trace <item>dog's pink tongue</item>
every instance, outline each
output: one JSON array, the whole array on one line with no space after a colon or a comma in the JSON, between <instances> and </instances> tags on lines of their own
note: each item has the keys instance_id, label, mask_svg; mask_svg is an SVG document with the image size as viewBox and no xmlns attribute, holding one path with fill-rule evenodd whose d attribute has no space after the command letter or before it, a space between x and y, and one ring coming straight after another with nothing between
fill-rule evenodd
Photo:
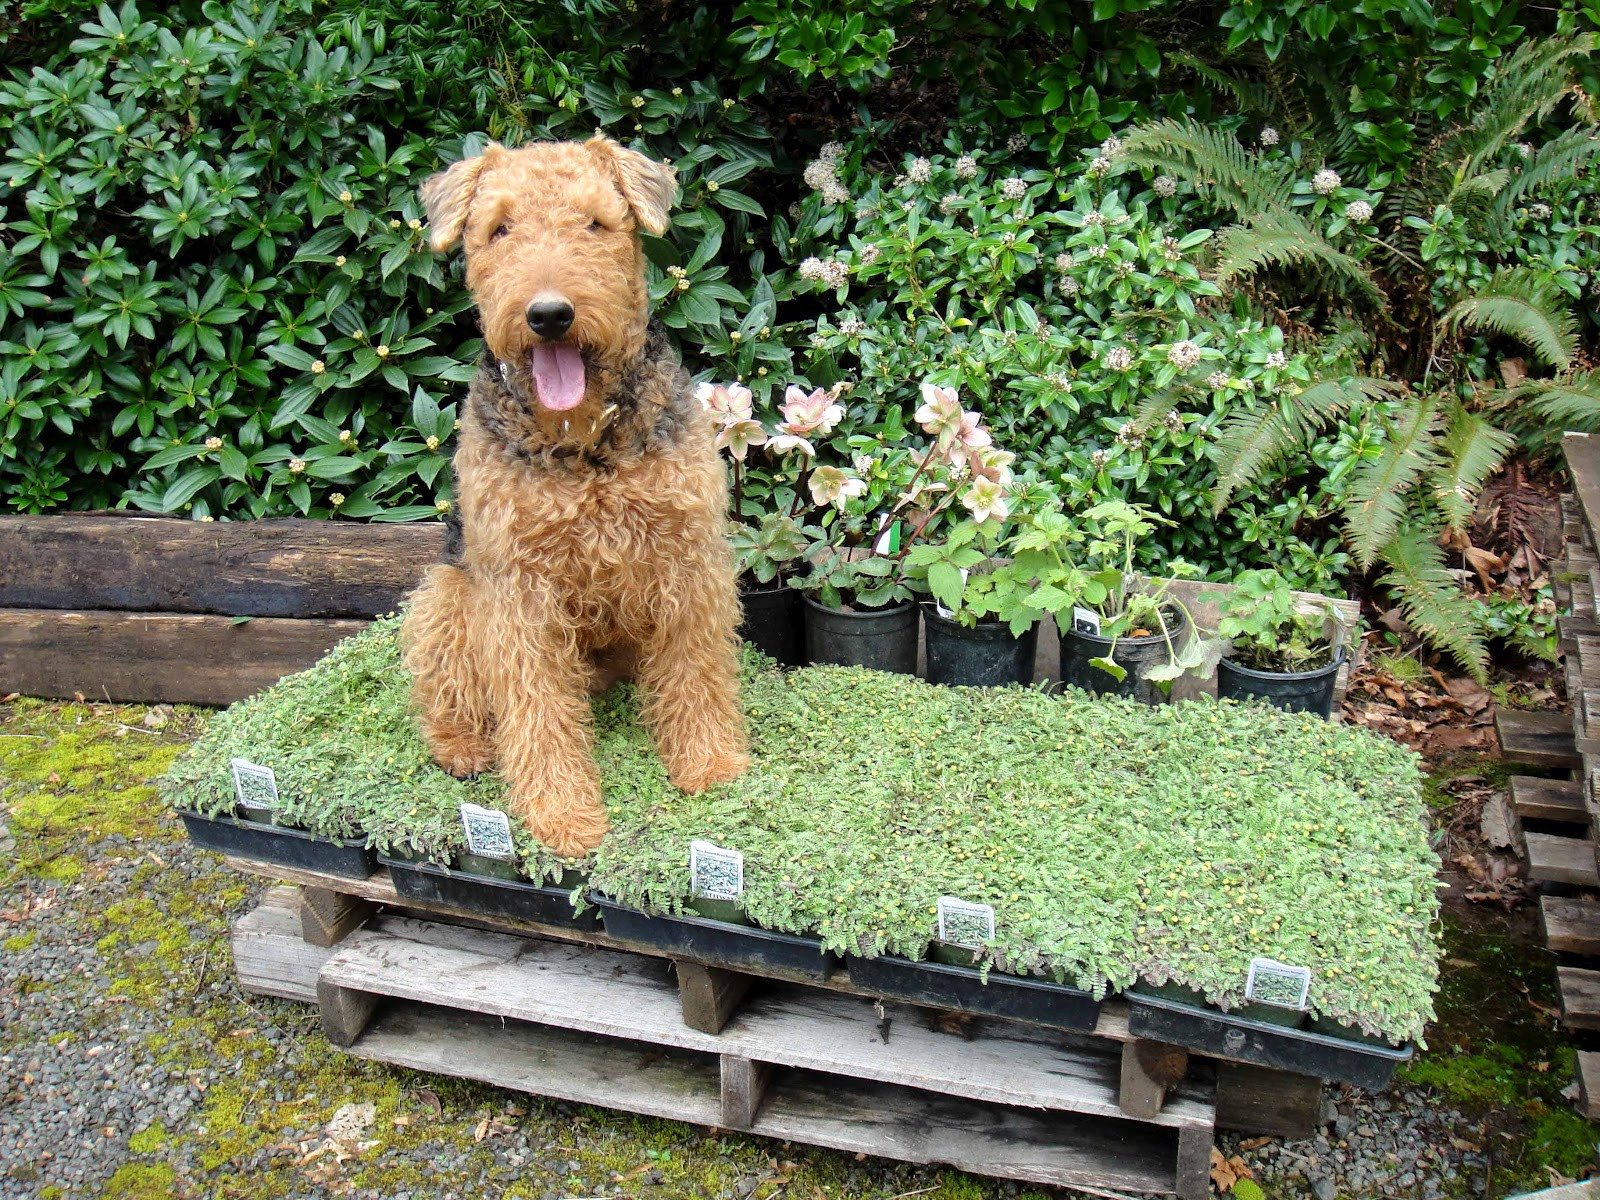
<instances>
[{"instance_id":1,"label":"dog's pink tongue","mask_svg":"<svg viewBox=\"0 0 1600 1200\"><path fill-rule=\"evenodd\" d=\"M534 346L530 357L539 402L547 408L559 411L571 410L583 400L585 388L585 369L579 349L568 343L548 343Z\"/></svg>"}]
</instances>

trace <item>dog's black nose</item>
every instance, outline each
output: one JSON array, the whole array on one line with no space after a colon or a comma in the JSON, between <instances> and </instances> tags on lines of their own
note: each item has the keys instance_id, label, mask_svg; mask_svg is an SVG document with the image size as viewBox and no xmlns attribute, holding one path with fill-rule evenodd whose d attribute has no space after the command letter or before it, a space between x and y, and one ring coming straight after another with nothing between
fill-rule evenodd
<instances>
[{"instance_id":1,"label":"dog's black nose","mask_svg":"<svg viewBox=\"0 0 1600 1200\"><path fill-rule=\"evenodd\" d=\"M565 300L557 299L538 298L530 302L526 310L527 322L533 332L548 340L557 340L563 337L572 325L575 316L573 306Z\"/></svg>"}]
</instances>

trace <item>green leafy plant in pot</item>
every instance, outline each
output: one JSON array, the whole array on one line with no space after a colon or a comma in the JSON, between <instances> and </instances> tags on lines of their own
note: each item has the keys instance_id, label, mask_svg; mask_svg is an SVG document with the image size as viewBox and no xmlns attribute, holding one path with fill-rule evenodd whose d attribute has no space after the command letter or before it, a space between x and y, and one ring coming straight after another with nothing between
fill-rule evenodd
<instances>
[{"instance_id":1,"label":"green leafy plant in pot","mask_svg":"<svg viewBox=\"0 0 1600 1200\"><path fill-rule=\"evenodd\" d=\"M1058 514L1046 514L1029 533L1018 538L1018 548L1039 555L1039 580L1032 602L1055 615L1061 634L1061 671L1063 682L1093 693L1129 696L1152 705L1168 699L1173 681L1187 673L1205 675L1215 666L1222 644L1199 631L1185 604L1170 592L1171 579L1195 575L1196 569L1176 559L1166 564L1170 578L1149 578L1133 568L1139 541L1165 520L1142 505L1108 500L1083 513L1086 531ZM1082 565L1071 554L1081 546Z\"/></svg>"},{"instance_id":2,"label":"green leafy plant in pot","mask_svg":"<svg viewBox=\"0 0 1600 1200\"><path fill-rule=\"evenodd\" d=\"M914 674L917 654L918 609L914 601L927 590L925 569L910 558L917 545L937 536L958 502L978 522L1005 513L1012 456L994 447L978 413L963 411L955 389L928 382L923 385L924 404L915 416L931 440L923 447L910 442L894 408L887 411L881 435L847 437L848 468L810 461L803 482L817 514L809 526L816 535L805 556L812 571L795 583L806 595L807 650L811 661L865 666ZM806 395L791 387L780 435L805 436L825 392Z\"/></svg>"},{"instance_id":3,"label":"green leafy plant in pot","mask_svg":"<svg viewBox=\"0 0 1600 1200\"><path fill-rule=\"evenodd\" d=\"M1201 600L1221 602L1217 633L1229 643L1217 670L1218 697L1223 699L1260 700L1286 710L1312 712L1330 718L1337 675L1346 657L1338 636L1345 626L1344 617L1330 599L1298 600L1283 577L1272 569L1246 571L1237 577L1230 593L1203 593Z\"/></svg>"}]
</instances>

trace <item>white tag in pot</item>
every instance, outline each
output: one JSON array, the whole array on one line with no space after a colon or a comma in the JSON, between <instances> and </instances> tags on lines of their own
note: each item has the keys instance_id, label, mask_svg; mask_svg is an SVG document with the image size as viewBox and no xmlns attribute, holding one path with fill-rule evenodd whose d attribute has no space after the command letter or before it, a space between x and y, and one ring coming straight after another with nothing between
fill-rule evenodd
<instances>
[{"instance_id":1,"label":"white tag in pot","mask_svg":"<svg viewBox=\"0 0 1600 1200\"><path fill-rule=\"evenodd\" d=\"M511 860L514 855L514 844L508 816L504 812L463 802L460 806L460 816L470 853L481 857Z\"/></svg>"},{"instance_id":2,"label":"white tag in pot","mask_svg":"<svg viewBox=\"0 0 1600 1200\"><path fill-rule=\"evenodd\" d=\"M241 808L254 811L273 811L277 806L279 798L274 773L270 768L250 762L241 758L233 758L230 762L237 804Z\"/></svg>"},{"instance_id":3,"label":"white tag in pot","mask_svg":"<svg viewBox=\"0 0 1600 1200\"><path fill-rule=\"evenodd\" d=\"M979 948L994 937L995 915L992 905L969 902L950 896L940 896L937 902L938 940L943 943L975 949Z\"/></svg>"},{"instance_id":4,"label":"white tag in pot","mask_svg":"<svg viewBox=\"0 0 1600 1200\"><path fill-rule=\"evenodd\" d=\"M1097 636L1101 635L1101 620L1098 614L1082 607L1074 606L1072 614L1072 628L1076 633L1088 634Z\"/></svg>"},{"instance_id":5,"label":"white tag in pot","mask_svg":"<svg viewBox=\"0 0 1600 1200\"><path fill-rule=\"evenodd\" d=\"M1253 958L1250 964L1245 993L1246 1001L1303 1011L1307 1006L1311 974L1310 968L1283 963L1267 958Z\"/></svg>"},{"instance_id":6,"label":"white tag in pot","mask_svg":"<svg viewBox=\"0 0 1600 1200\"><path fill-rule=\"evenodd\" d=\"M708 840L691 841L690 851L691 894L699 899L732 900L743 894L743 852L717 846Z\"/></svg>"}]
</instances>

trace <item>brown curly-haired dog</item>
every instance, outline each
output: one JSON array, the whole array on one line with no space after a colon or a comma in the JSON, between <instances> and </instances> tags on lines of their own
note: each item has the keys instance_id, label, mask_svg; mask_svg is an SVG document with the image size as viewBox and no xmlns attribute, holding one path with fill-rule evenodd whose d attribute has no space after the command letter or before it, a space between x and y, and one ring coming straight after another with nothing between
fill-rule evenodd
<instances>
[{"instance_id":1,"label":"brown curly-haired dog","mask_svg":"<svg viewBox=\"0 0 1600 1200\"><path fill-rule=\"evenodd\" d=\"M480 310L486 356L471 383L454 463L463 544L459 563L434 566L412 599L405 625L406 665L414 675L424 734L438 764L461 776L499 764L513 806L540 840L562 855L592 850L608 827L591 746L589 693L621 662L630 663L643 695L643 714L673 782L689 793L735 777L748 766L738 692L735 630L739 612L732 556L724 534L728 490L710 427L675 355L648 327L648 297L638 228L663 233L677 188L674 170L601 137L582 143L540 143L513 150L495 144L426 181L422 189L434 250L464 243L467 282Z\"/></svg>"}]
</instances>

